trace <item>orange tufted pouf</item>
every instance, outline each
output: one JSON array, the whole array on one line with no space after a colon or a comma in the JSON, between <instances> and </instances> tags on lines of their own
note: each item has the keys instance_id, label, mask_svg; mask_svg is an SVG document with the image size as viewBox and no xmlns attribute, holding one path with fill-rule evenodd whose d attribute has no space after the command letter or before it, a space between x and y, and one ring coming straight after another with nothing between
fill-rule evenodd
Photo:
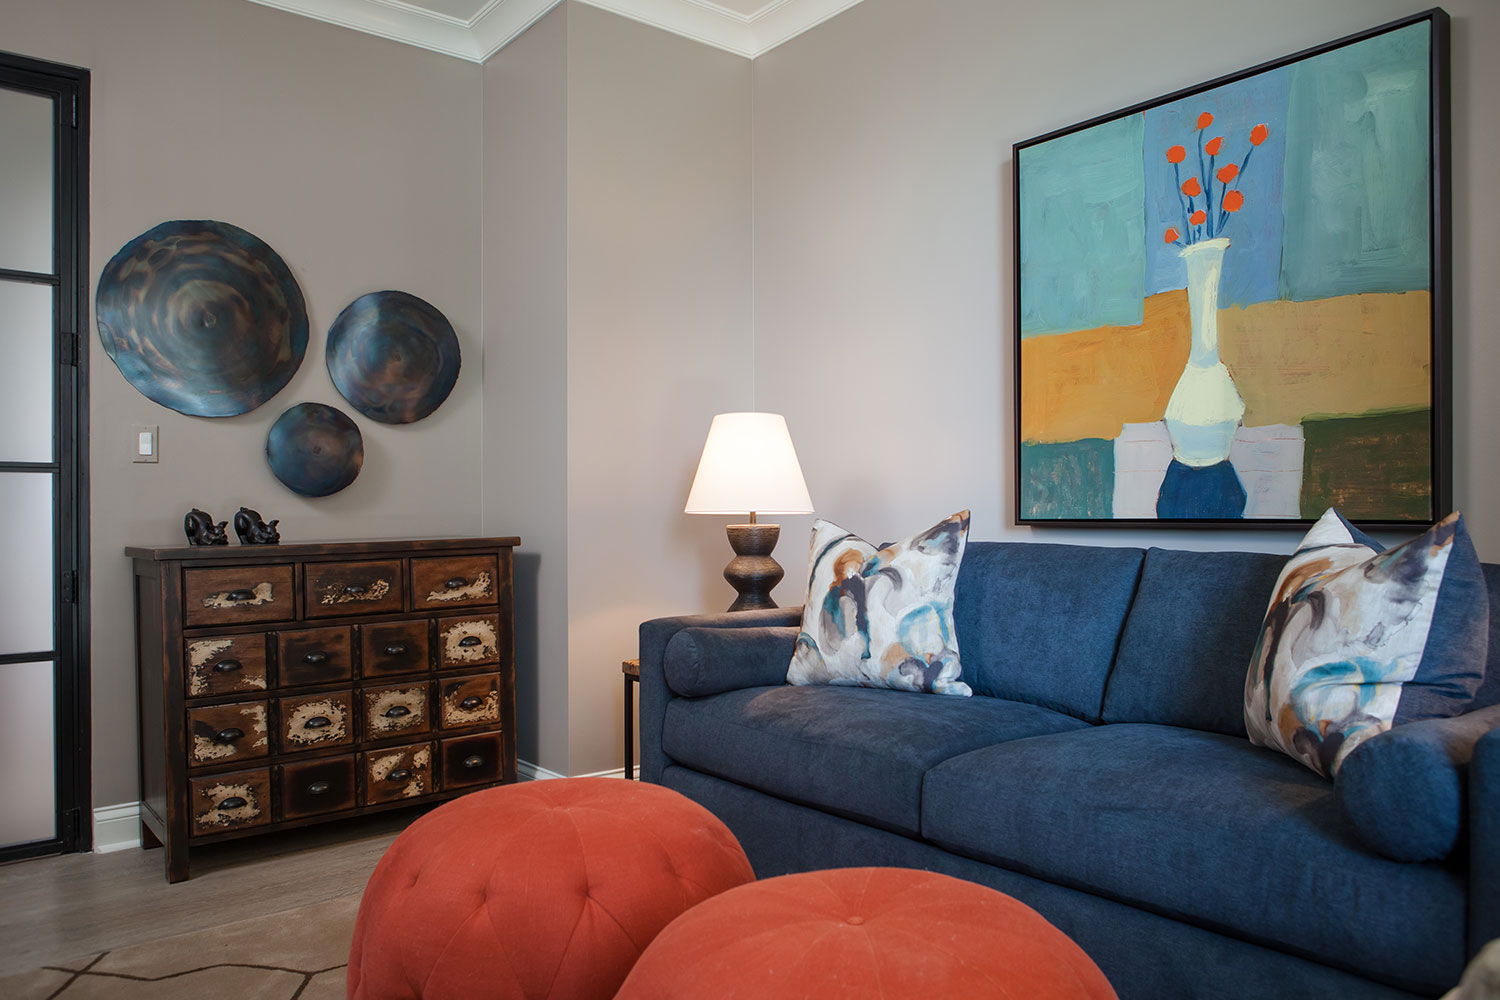
<instances>
[{"instance_id":1,"label":"orange tufted pouf","mask_svg":"<svg viewBox=\"0 0 1500 1000\"><path fill-rule=\"evenodd\" d=\"M647 948L617 995L618 1000L678 1000L732 997L738 1000L807 1000L837 996L843 1000L915 1000L973 998L1011 998L1025 1000L1113 1000L1115 993L1100 970L1072 940L1020 901L982 886L935 873L893 868L853 868L790 875L745 885L715 896L673 921Z\"/></svg>"},{"instance_id":2,"label":"orange tufted pouf","mask_svg":"<svg viewBox=\"0 0 1500 1000\"><path fill-rule=\"evenodd\" d=\"M511 785L475 792L444 805L410 825L386 851L366 887L357 916L347 975L349 1000L536 1000L547 997L583 1000L612 997L645 946L675 917L704 899L754 878L737 840L717 817L685 797L662 787L606 778L576 778Z\"/></svg>"}]
</instances>

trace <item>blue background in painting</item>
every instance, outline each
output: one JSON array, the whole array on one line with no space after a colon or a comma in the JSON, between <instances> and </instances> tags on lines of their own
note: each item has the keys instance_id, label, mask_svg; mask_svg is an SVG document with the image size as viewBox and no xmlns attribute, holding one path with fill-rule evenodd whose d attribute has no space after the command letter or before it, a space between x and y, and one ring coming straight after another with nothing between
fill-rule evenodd
<instances>
[{"instance_id":1,"label":"blue background in painting","mask_svg":"<svg viewBox=\"0 0 1500 1000\"><path fill-rule=\"evenodd\" d=\"M1205 110L1214 116L1213 124L1201 134L1205 142L1219 135L1225 139L1211 169L1205 153L1203 164L1210 176L1229 162L1240 164L1251 147L1249 136L1255 124L1266 123L1270 135L1254 152L1237 185L1246 200L1241 210L1231 215L1218 235L1229 238L1220 290L1220 306L1243 306L1278 298L1282 235L1283 176L1286 145L1287 70L1283 67L1145 112L1144 150L1147 234L1147 295L1186 287L1186 271L1177 247L1162 240L1169 225L1185 233L1186 225L1172 165L1166 159L1166 149L1179 144L1187 148L1187 158L1180 166L1182 180L1195 175L1207 187L1199 170L1197 118ZM1215 217L1218 212L1220 184L1214 180ZM1202 194L1194 201L1198 208L1204 207Z\"/></svg>"}]
</instances>

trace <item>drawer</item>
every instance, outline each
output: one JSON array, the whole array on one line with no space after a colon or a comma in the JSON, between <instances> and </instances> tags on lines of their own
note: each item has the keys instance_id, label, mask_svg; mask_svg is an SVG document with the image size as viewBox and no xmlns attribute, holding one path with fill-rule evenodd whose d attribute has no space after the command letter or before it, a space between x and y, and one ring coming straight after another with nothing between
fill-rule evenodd
<instances>
[{"instance_id":1,"label":"drawer","mask_svg":"<svg viewBox=\"0 0 1500 1000\"><path fill-rule=\"evenodd\" d=\"M364 738L368 740L383 740L395 737L425 733L430 729L429 686L423 681L412 684L364 689Z\"/></svg>"},{"instance_id":2,"label":"drawer","mask_svg":"<svg viewBox=\"0 0 1500 1000\"><path fill-rule=\"evenodd\" d=\"M189 764L193 766L217 764L268 756L267 701L256 701L190 709L187 714Z\"/></svg>"},{"instance_id":3,"label":"drawer","mask_svg":"<svg viewBox=\"0 0 1500 1000\"><path fill-rule=\"evenodd\" d=\"M503 777L501 733L486 733L473 736L455 738L441 741L441 777L444 789L499 781Z\"/></svg>"},{"instance_id":4,"label":"drawer","mask_svg":"<svg viewBox=\"0 0 1500 1000\"><path fill-rule=\"evenodd\" d=\"M417 621L359 626L361 657L361 674L366 677L423 672L429 668L429 621Z\"/></svg>"},{"instance_id":5,"label":"drawer","mask_svg":"<svg viewBox=\"0 0 1500 1000\"><path fill-rule=\"evenodd\" d=\"M432 770L432 746L429 742L416 745L362 753L360 757L365 774L366 802L372 804L422 796L435 792Z\"/></svg>"},{"instance_id":6,"label":"drawer","mask_svg":"<svg viewBox=\"0 0 1500 1000\"><path fill-rule=\"evenodd\" d=\"M499 657L500 637L500 623L497 615L462 617L439 619L439 667L445 669L498 662Z\"/></svg>"},{"instance_id":7,"label":"drawer","mask_svg":"<svg viewBox=\"0 0 1500 1000\"><path fill-rule=\"evenodd\" d=\"M306 564L304 568L306 603L306 617L312 618L396 612L403 610L402 565L400 560Z\"/></svg>"},{"instance_id":8,"label":"drawer","mask_svg":"<svg viewBox=\"0 0 1500 1000\"><path fill-rule=\"evenodd\" d=\"M292 620L295 616L295 600L293 592L293 567L289 564L184 570L184 618L187 626L234 624Z\"/></svg>"},{"instance_id":9,"label":"drawer","mask_svg":"<svg viewBox=\"0 0 1500 1000\"><path fill-rule=\"evenodd\" d=\"M324 694L283 698L279 699L280 719L280 751L287 752L351 744L353 737L352 714L352 693L346 690Z\"/></svg>"},{"instance_id":10,"label":"drawer","mask_svg":"<svg viewBox=\"0 0 1500 1000\"><path fill-rule=\"evenodd\" d=\"M185 645L186 696L190 698L204 697L248 691L264 691L267 687L266 646L263 634L188 641Z\"/></svg>"},{"instance_id":11,"label":"drawer","mask_svg":"<svg viewBox=\"0 0 1500 1000\"><path fill-rule=\"evenodd\" d=\"M270 772L268 767L254 770L191 779L189 786L189 808L192 834L205 835L268 824L271 820Z\"/></svg>"},{"instance_id":12,"label":"drawer","mask_svg":"<svg viewBox=\"0 0 1500 1000\"><path fill-rule=\"evenodd\" d=\"M351 634L348 626L283 632L277 635L279 686L290 686L347 681L352 678Z\"/></svg>"},{"instance_id":13,"label":"drawer","mask_svg":"<svg viewBox=\"0 0 1500 1000\"><path fill-rule=\"evenodd\" d=\"M356 803L355 761L353 756L344 756L287 764L280 766L282 819L290 819L355 808Z\"/></svg>"},{"instance_id":14,"label":"drawer","mask_svg":"<svg viewBox=\"0 0 1500 1000\"><path fill-rule=\"evenodd\" d=\"M499 674L492 673L469 677L445 678L440 683L441 725L445 728L455 728L499 722Z\"/></svg>"},{"instance_id":15,"label":"drawer","mask_svg":"<svg viewBox=\"0 0 1500 1000\"><path fill-rule=\"evenodd\" d=\"M498 563L496 555L492 553L483 555L417 558L412 559L413 608L417 610L438 609L497 603L498 590Z\"/></svg>"}]
</instances>

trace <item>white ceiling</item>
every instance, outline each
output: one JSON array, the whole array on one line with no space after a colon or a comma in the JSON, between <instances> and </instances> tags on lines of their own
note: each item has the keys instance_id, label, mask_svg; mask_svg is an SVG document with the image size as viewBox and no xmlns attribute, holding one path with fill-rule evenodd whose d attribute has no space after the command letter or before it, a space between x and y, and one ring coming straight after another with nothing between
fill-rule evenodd
<instances>
[{"instance_id":1,"label":"white ceiling","mask_svg":"<svg viewBox=\"0 0 1500 1000\"><path fill-rule=\"evenodd\" d=\"M485 61L561 0L250 0L252 2L476 62ZM752 59L848 8L861 0L580 0L591 5Z\"/></svg>"}]
</instances>

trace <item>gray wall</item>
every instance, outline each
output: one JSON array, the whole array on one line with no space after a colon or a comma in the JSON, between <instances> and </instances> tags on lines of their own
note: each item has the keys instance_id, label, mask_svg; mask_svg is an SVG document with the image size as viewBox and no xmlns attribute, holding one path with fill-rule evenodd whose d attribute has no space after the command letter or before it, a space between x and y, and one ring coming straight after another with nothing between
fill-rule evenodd
<instances>
[{"instance_id":1,"label":"gray wall","mask_svg":"<svg viewBox=\"0 0 1500 1000\"><path fill-rule=\"evenodd\" d=\"M225 519L242 503L280 519L286 541L475 534L480 530L481 347L479 295L480 67L237 0L8 0L0 14L0 44L8 50L90 68L93 84L90 287L107 261L126 241L165 219L214 218L249 229L279 251L306 296L311 332L307 356L290 385L255 412L229 419L187 418L155 405L131 388L91 337L93 783L96 806L138 798L131 584L124 545L182 544L181 517L194 504ZM326 329L342 307L361 293L395 287L428 299L449 317L460 338L465 366L449 402L422 423L399 427L378 424L354 413L333 388L323 362ZM337 496L319 500L299 499L270 476L263 455L266 431L282 410L303 399L334 404L355 416L365 439L365 463L358 481ZM161 425L161 459L158 465L130 464L132 423Z\"/></svg>"},{"instance_id":2,"label":"gray wall","mask_svg":"<svg viewBox=\"0 0 1500 1000\"><path fill-rule=\"evenodd\" d=\"M1013 526L1012 143L1395 19L1418 9L1397 0L1194 0L1016 2L991 0L867 0L754 61L756 408L785 412L819 513L869 537L902 537L964 506L973 508L972 537L1286 551L1301 533L1024 529ZM1500 47L1500 7L1491 0L1457 0L1443 4L1453 16L1455 490L1483 557L1500 560L1500 473L1491 428L1500 423L1500 395L1487 390L1490 373L1500 370L1499 285L1488 277L1500 252L1500 207L1487 193L1500 142L1493 120L1500 69L1488 54ZM809 520L786 518L781 562L795 566ZM790 579L776 593L783 604L802 601Z\"/></svg>"}]
</instances>

